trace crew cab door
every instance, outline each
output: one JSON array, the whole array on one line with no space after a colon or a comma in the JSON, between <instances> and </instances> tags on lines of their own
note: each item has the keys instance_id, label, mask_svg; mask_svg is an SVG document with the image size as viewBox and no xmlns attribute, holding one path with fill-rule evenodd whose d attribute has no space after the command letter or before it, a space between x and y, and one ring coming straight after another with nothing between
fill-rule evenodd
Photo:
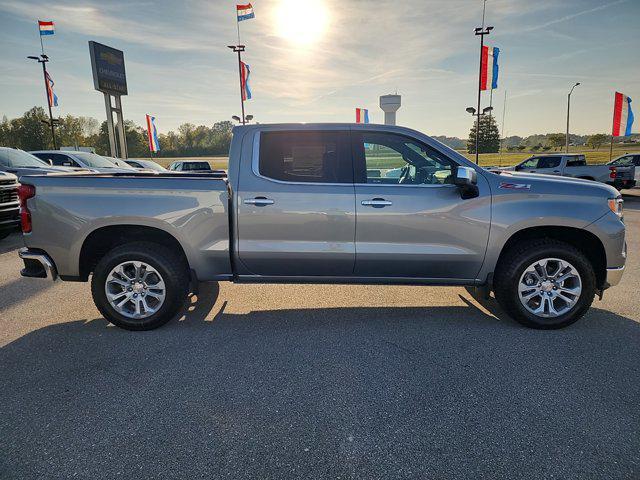
<instances>
[{"instance_id":1,"label":"crew cab door","mask_svg":"<svg viewBox=\"0 0 640 480\"><path fill-rule=\"evenodd\" d=\"M478 175L479 197L463 200L459 188L452 184L457 163L441 152L415 139L399 134L355 129L352 133L356 182L356 258L355 275L370 277L401 277L456 280L475 279L483 263L489 234L491 200L489 187L482 175Z\"/></svg>"},{"instance_id":2,"label":"crew cab door","mask_svg":"<svg viewBox=\"0 0 640 480\"><path fill-rule=\"evenodd\" d=\"M267 130L254 132L251 167L240 169L237 208L238 257L247 275L278 276L348 276L353 274L355 258L355 197L353 181L353 167L348 128L312 131L302 129L289 131Z\"/></svg>"}]
</instances>

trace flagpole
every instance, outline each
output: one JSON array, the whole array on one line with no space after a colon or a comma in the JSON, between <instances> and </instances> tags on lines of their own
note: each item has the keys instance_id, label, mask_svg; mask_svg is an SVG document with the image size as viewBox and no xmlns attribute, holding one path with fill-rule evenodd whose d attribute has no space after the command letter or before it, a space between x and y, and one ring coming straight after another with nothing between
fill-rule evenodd
<instances>
[{"instance_id":1,"label":"flagpole","mask_svg":"<svg viewBox=\"0 0 640 480\"><path fill-rule=\"evenodd\" d=\"M499 166L501 166L501 162L504 146L504 136L505 124L506 106L507 96L507 92L505 89L504 96L503 108L502 117L502 129L501 136L500 149L500 153L499 157L500 159Z\"/></svg>"},{"instance_id":2,"label":"flagpole","mask_svg":"<svg viewBox=\"0 0 640 480\"><path fill-rule=\"evenodd\" d=\"M613 132L614 127L616 110L615 105L616 104L615 99L615 93L614 96L614 106L612 120L611 140L610 145L610 156L609 161L613 160L612 159L613 149L613 144L614 134L613 136L614 130Z\"/></svg>"}]
</instances>

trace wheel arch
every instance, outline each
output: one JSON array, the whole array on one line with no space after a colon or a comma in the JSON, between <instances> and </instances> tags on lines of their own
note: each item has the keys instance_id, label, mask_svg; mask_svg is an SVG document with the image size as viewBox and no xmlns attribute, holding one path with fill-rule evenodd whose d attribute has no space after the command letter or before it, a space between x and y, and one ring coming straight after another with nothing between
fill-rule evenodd
<instances>
[{"instance_id":1,"label":"wheel arch","mask_svg":"<svg viewBox=\"0 0 640 480\"><path fill-rule=\"evenodd\" d=\"M130 242L146 241L163 245L179 254L187 266L190 265L188 257L181 244L175 236L164 230L156 227L141 225L120 224L100 227L94 230L84 239L79 256L79 276L81 280L86 281L99 261L112 249Z\"/></svg>"},{"instance_id":2,"label":"wheel arch","mask_svg":"<svg viewBox=\"0 0 640 480\"><path fill-rule=\"evenodd\" d=\"M593 266L596 277L596 284L598 288L602 288L606 279L606 252L603 244L599 238L591 232L580 228L564 226L537 226L522 229L512 234L505 243L500 252L496 265L496 270L505 257L506 253L514 246L524 241L542 238L549 238L568 243L583 253L588 259Z\"/></svg>"}]
</instances>

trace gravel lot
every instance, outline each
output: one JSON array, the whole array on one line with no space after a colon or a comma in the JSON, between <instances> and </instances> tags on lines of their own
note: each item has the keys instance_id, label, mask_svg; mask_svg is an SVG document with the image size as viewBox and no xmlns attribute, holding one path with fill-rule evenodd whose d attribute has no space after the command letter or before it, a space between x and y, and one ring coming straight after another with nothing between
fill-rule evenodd
<instances>
[{"instance_id":1,"label":"gravel lot","mask_svg":"<svg viewBox=\"0 0 640 480\"><path fill-rule=\"evenodd\" d=\"M640 260L640 196L625 197L630 257L623 284L607 293L578 324L562 331L534 331L523 328L503 316L492 300L481 306L461 288L338 286L274 286L221 284L219 299L213 304L214 285L205 286L183 318L155 331L132 333L109 326L93 306L88 285L21 279L16 251L21 241L17 235L0 243L0 478L231 478L373 478L640 479Z\"/></svg>"}]
</instances>

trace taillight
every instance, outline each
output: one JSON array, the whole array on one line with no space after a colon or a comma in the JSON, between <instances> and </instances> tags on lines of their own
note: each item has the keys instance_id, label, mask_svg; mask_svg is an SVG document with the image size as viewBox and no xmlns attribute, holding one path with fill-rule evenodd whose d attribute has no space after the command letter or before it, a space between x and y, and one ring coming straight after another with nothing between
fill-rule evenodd
<instances>
[{"instance_id":1,"label":"taillight","mask_svg":"<svg viewBox=\"0 0 640 480\"><path fill-rule=\"evenodd\" d=\"M23 233L30 233L32 230L31 214L28 208L27 204L27 200L34 197L36 193L35 187L31 185L21 184L18 188L18 193L20 204L20 209L21 227Z\"/></svg>"},{"instance_id":2,"label":"taillight","mask_svg":"<svg viewBox=\"0 0 640 480\"><path fill-rule=\"evenodd\" d=\"M609 167L610 173L610 175L609 175L611 179L615 179L617 176L617 172L616 167Z\"/></svg>"}]
</instances>

